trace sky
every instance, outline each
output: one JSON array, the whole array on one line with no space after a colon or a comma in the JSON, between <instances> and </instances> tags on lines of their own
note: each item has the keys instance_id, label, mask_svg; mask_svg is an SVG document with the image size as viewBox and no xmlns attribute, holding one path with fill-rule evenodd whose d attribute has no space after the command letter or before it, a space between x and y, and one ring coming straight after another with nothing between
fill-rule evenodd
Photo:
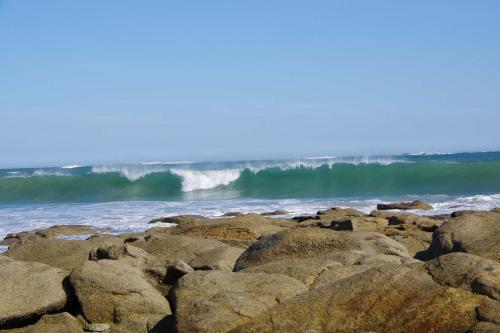
<instances>
[{"instance_id":1,"label":"sky","mask_svg":"<svg viewBox=\"0 0 500 333\"><path fill-rule=\"evenodd\" d=\"M0 167L49 166L77 163L121 163L186 160L227 160L380 154L427 151L452 152L500 149L500 1L429 0L415 1L385 0L305 1L254 0L250 1L112 1L0 0Z\"/></svg>"}]
</instances>

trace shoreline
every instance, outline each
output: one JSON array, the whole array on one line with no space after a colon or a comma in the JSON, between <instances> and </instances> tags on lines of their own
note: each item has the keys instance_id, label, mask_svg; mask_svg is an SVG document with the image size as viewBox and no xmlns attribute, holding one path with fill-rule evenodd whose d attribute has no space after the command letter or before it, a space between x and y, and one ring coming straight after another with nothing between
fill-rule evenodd
<instances>
[{"instance_id":1,"label":"shoreline","mask_svg":"<svg viewBox=\"0 0 500 333\"><path fill-rule=\"evenodd\" d=\"M7 235L0 244L11 246L0 257L0 332L86 332L352 332L367 331L390 332L490 332L483 329L500 330L500 208L484 211L457 211L450 214L433 214L433 207L421 201L377 205L379 209L368 213L351 208L330 208L308 215L290 216L287 210L273 210L259 214L230 211L216 218L198 215L160 216L150 221L145 231L110 234L98 226L80 225L59 225Z\"/></svg>"},{"instance_id":2,"label":"shoreline","mask_svg":"<svg viewBox=\"0 0 500 333\"><path fill-rule=\"evenodd\" d=\"M331 207L353 208L368 214L376 208L376 204L381 202L385 203L395 201L421 199L427 201L434 207L434 211L414 213L426 215L450 213L457 210L489 210L500 205L500 194L483 194L468 196L410 196L379 198L322 198L300 199L296 198L278 199L232 199L184 201L132 201L99 203L61 204L31 204L11 206L0 206L0 239L11 233L21 232L30 229L41 229L56 225L80 224L94 226L98 228L107 229L109 233L140 232L145 231L149 226L147 222L155 217L192 214L202 215L212 218L217 218L231 211L239 211L245 213L259 213L279 209L287 210L290 214L284 217L288 218L298 215L315 213L319 210L325 210Z\"/></svg>"}]
</instances>

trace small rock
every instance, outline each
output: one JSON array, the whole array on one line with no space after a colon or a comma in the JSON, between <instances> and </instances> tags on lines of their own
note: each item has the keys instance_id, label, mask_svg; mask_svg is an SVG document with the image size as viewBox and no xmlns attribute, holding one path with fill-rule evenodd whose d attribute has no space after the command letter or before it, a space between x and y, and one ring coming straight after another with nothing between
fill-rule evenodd
<instances>
[{"instance_id":1,"label":"small rock","mask_svg":"<svg viewBox=\"0 0 500 333\"><path fill-rule=\"evenodd\" d=\"M334 230L343 231L343 230L352 231L366 230L367 231L376 231L380 228L386 227L389 223L387 219L383 218L373 217L353 217L345 219L332 221L330 228Z\"/></svg>"},{"instance_id":2,"label":"small rock","mask_svg":"<svg viewBox=\"0 0 500 333\"><path fill-rule=\"evenodd\" d=\"M84 330L88 332L104 332L110 329L110 325L105 323L88 323L84 325Z\"/></svg>"},{"instance_id":3,"label":"small rock","mask_svg":"<svg viewBox=\"0 0 500 333\"><path fill-rule=\"evenodd\" d=\"M428 210L432 210L433 208L432 206L425 202L420 200L413 200L415 201L407 202L394 203L386 204L378 204L377 206L377 210L390 210L394 209L403 210L415 209Z\"/></svg>"},{"instance_id":4,"label":"small rock","mask_svg":"<svg viewBox=\"0 0 500 333\"><path fill-rule=\"evenodd\" d=\"M288 211L284 210L276 210L274 211L261 213L260 215L265 216L269 216L284 215L288 215L289 213Z\"/></svg>"},{"instance_id":5,"label":"small rock","mask_svg":"<svg viewBox=\"0 0 500 333\"><path fill-rule=\"evenodd\" d=\"M318 220L319 218L317 216L313 215L302 215L300 216L296 216L292 218L292 220L298 222L298 223L309 220Z\"/></svg>"},{"instance_id":6,"label":"small rock","mask_svg":"<svg viewBox=\"0 0 500 333\"><path fill-rule=\"evenodd\" d=\"M176 216L162 217L154 219L153 219L149 222L150 224L155 223L165 223L178 224L182 224L194 222L206 219L206 218L200 215L180 215Z\"/></svg>"},{"instance_id":7,"label":"small rock","mask_svg":"<svg viewBox=\"0 0 500 333\"><path fill-rule=\"evenodd\" d=\"M177 260L171 265L167 267L167 271L165 279L165 283L171 285L175 284L176 281L183 276L190 273L194 272L194 269L182 260Z\"/></svg>"},{"instance_id":8,"label":"small rock","mask_svg":"<svg viewBox=\"0 0 500 333\"><path fill-rule=\"evenodd\" d=\"M385 218L388 220L390 225L397 225L404 224L417 226L421 230L428 232L433 232L444 222L440 220L414 214L397 212L393 212L381 211L375 210L370 213L371 216Z\"/></svg>"},{"instance_id":9,"label":"small rock","mask_svg":"<svg viewBox=\"0 0 500 333\"><path fill-rule=\"evenodd\" d=\"M246 215L240 212L229 212L224 214L221 216L228 217L234 217L242 216Z\"/></svg>"}]
</instances>

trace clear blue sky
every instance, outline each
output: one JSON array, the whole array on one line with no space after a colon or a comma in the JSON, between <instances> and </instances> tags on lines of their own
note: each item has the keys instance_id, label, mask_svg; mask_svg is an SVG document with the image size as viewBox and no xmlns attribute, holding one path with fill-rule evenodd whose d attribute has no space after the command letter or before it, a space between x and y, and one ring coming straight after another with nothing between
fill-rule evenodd
<instances>
[{"instance_id":1,"label":"clear blue sky","mask_svg":"<svg viewBox=\"0 0 500 333\"><path fill-rule=\"evenodd\" d=\"M399 1L346 1L102 1L0 0L0 166L57 165L69 163L106 163L166 160L216 160L394 153L402 152L494 150L500 147L500 1Z\"/></svg>"}]
</instances>

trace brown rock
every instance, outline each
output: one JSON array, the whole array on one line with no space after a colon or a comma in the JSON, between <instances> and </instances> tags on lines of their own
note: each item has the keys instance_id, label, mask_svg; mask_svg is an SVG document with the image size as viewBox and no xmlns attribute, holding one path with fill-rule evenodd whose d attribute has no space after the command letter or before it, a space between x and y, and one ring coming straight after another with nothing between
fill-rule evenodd
<instances>
[{"instance_id":1,"label":"brown rock","mask_svg":"<svg viewBox=\"0 0 500 333\"><path fill-rule=\"evenodd\" d=\"M40 318L35 324L19 328L9 330L1 331L7 333L83 333L84 331L81 324L79 320L72 316L66 312L50 315L45 315Z\"/></svg>"},{"instance_id":2,"label":"brown rock","mask_svg":"<svg viewBox=\"0 0 500 333\"><path fill-rule=\"evenodd\" d=\"M337 220L333 220L330 227L331 229L341 231L377 231L387 226L389 222L386 218L372 217L352 217L344 219Z\"/></svg>"},{"instance_id":3,"label":"brown rock","mask_svg":"<svg viewBox=\"0 0 500 333\"><path fill-rule=\"evenodd\" d=\"M379 233L365 231L349 232L339 232L331 230L314 228L293 228L275 234L270 236L263 237L249 247L238 259L233 270L238 271L250 267L264 264L265 263L286 258L303 259L315 257L324 257L342 251L360 251L366 253L395 255L404 258L409 258L409 254L404 246L397 242Z\"/></svg>"},{"instance_id":4,"label":"brown rock","mask_svg":"<svg viewBox=\"0 0 500 333\"><path fill-rule=\"evenodd\" d=\"M413 225L424 231L432 232L438 228L443 222L439 220L433 219L428 217L420 216L415 214L395 212L377 211L372 211L370 215L375 217L384 218L388 220L390 225L401 225L399 224Z\"/></svg>"},{"instance_id":5,"label":"brown rock","mask_svg":"<svg viewBox=\"0 0 500 333\"><path fill-rule=\"evenodd\" d=\"M183 276L190 273L194 272L194 269L182 260L177 260L177 261L170 265L167 269L167 275L165 280L167 284L173 285L175 282Z\"/></svg>"},{"instance_id":6,"label":"brown rock","mask_svg":"<svg viewBox=\"0 0 500 333\"><path fill-rule=\"evenodd\" d=\"M157 324L163 319L171 314L169 305L165 297L148 283L141 271L123 262L116 260L105 260L88 261L75 268L70 276L70 281L73 287L85 318L92 323L109 323L114 330L121 332L147 332L148 328Z\"/></svg>"},{"instance_id":7,"label":"brown rock","mask_svg":"<svg viewBox=\"0 0 500 333\"><path fill-rule=\"evenodd\" d=\"M413 200L415 201L408 202L404 202L385 204L378 204L377 206L377 210L390 210L394 209L403 210L417 209L424 210L432 210L433 208L432 206L425 202L420 200Z\"/></svg>"},{"instance_id":8,"label":"brown rock","mask_svg":"<svg viewBox=\"0 0 500 333\"><path fill-rule=\"evenodd\" d=\"M314 289L322 287L336 281L353 275L369 269L390 263L395 264L399 264L406 263L408 259L404 259L398 256L377 254L367 254L357 251L337 252L324 257L313 257L305 259L284 259L273 261L257 266L253 266L240 271L248 273L276 273L286 275L300 281L310 288Z\"/></svg>"},{"instance_id":9,"label":"brown rock","mask_svg":"<svg viewBox=\"0 0 500 333\"><path fill-rule=\"evenodd\" d=\"M258 239L259 237L272 234L290 227L295 227L296 224L288 220L266 217L256 214L247 214L247 215L236 217L230 219L226 218L213 219L186 225L180 225L172 230L171 234L202 238L209 238L218 240L226 243L230 245L244 248Z\"/></svg>"},{"instance_id":10,"label":"brown rock","mask_svg":"<svg viewBox=\"0 0 500 333\"><path fill-rule=\"evenodd\" d=\"M193 222L197 222L201 220L205 220L206 218L200 215L179 215L177 216L173 216L163 217L152 219L149 223L162 223L181 224L188 224Z\"/></svg>"},{"instance_id":11,"label":"brown rock","mask_svg":"<svg viewBox=\"0 0 500 333\"><path fill-rule=\"evenodd\" d=\"M475 309L480 302L481 298L461 289L448 289L436 283L425 272L398 265L388 265L370 269L323 287L306 292L289 299L275 306L251 321L233 330L232 332L320 332L340 332L344 333L365 332L440 332L446 333L465 332L475 325L476 321Z\"/></svg>"},{"instance_id":12,"label":"brown rock","mask_svg":"<svg viewBox=\"0 0 500 333\"><path fill-rule=\"evenodd\" d=\"M116 237L98 237L87 240L70 240L48 239L41 239L35 242L28 242L11 246L5 255L20 261L33 261L43 263L55 267L61 268L69 271L80 264L88 260L89 252L96 247L115 244L121 244L123 240Z\"/></svg>"},{"instance_id":13,"label":"brown rock","mask_svg":"<svg viewBox=\"0 0 500 333\"><path fill-rule=\"evenodd\" d=\"M248 321L288 298L305 291L306 287L296 280L279 274L265 274L235 273L219 271L198 271L182 277L171 291L169 298L175 310L175 322L176 332L182 333L186 332L190 333L201 332L205 333L216 332L226 332Z\"/></svg>"},{"instance_id":14,"label":"brown rock","mask_svg":"<svg viewBox=\"0 0 500 333\"><path fill-rule=\"evenodd\" d=\"M495 299L500 300L500 263L473 255L465 253L455 252L440 256L424 264L435 281L441 284L456 287L464 288L480 294L486 295Z\"/></svg>"},{"instance_id":15,"label":"brown rock","mask_svg":"<svg viewBox=\"0 0 500 333\"><path fill-rule=\"evenodd\" d=\"M9 234L5 237L4 242L7 244L15 244L24 243L30 241L35 241L46 238L51 239L68 236L89 236L97 233L103 231L99 229L92 226L84 225L55 225L48 228Z\"/></svg>"},{"instance_id":16,"label":"brown rock","mask_svg":"<svg viewBox=\"0 0 500 333\"><path fill-rule=\"evenodd\" d=\"M477 309L477 316L479 320L494 323L498 325L500 325L500 302L489 299L486 299Z\"/></svg>"},{"instance_id":17,"label":"brown rock","mask_svg":"<svg viewBox=\"0 0 500 333\"><path fill-rule=\"evenodd\" d=\"M234 217L242 216L246 215L240 212L229 212L222 215L225 217Z\"/></svg>"},{"instance_id":18,"label":"brown rock","mask_svg":"<svg viewBox=\"0 0 500 333\"><path fill-rule=\"evenodd\" d=\"M488 322L480 322L469 332L474 333L500 333L500 325Z\"/></svg>"},{"instance_id":19,"label":"brown rock","mask_svg":"<svg viewBox=\"0 0 500 333\"><path fill-rule=\"evenodd\" d=\"M114 245L91 250L89 254L89 260L95 261L104 259L113 260L118 260L124 262L133 267L138 269L144 273L150 283L162 292L167 291L163 285L166 279L168 262L167 263L152 255L143 249L135 247L129 244L122 244L120 245Z\"/></svg>"},{"instance_id":20,"label":"brown rock","mask_svg":"<svg viewBox=\"0 0 500 333\"><path fill-rule=\"evenodd\" d=\"M427 252L429 258L434 258L440 255L452 252L463 252L478 255L485 258L500 261L500 214L485 212L461 212L459 213L454 213L454 218L444 223L434 232L432 243Z\"/></svg>"},{"instance_id":21,"label":"brown rock","mask_svg":"<svg viewBox=\"0 0 500 333\"><path fill-rule=\"evenodd\" d=\"M224 243L211 239L205 239L165 234L152 234L144 239L130 243L134 246L141 248L165 262L173 263L177 260L183 260L195 269L213 269L232 270L235 262L239 256L243 251L243 249L230 246Z\"/></svg>"},{"instance_id":22,"label":"brown rock","mask_svg":"<svg viewBox=\"0 0 500 333\"><path fill-rule=\"evenodd\" d=\"M276 210L274 211L266 212L259 214L262 216L269 216L284 215L288 215L289 213L288 211L284 210Z\"/></svg>"},{"instance_id":23,"label":"brown rock","mask_svg":"<svg viewBox=\"0 0 500 333\"><path fill-rule=\"evenodd\" d=\"M31 262L20 262L4 256L0 255L0 329L5 328L19 326L23 324L31 322L42 315L62 310L67 302L67 296L63 286L63 281L66 275L61 269L57 269L43 264Z\"/></svg>"}]
</instances>

